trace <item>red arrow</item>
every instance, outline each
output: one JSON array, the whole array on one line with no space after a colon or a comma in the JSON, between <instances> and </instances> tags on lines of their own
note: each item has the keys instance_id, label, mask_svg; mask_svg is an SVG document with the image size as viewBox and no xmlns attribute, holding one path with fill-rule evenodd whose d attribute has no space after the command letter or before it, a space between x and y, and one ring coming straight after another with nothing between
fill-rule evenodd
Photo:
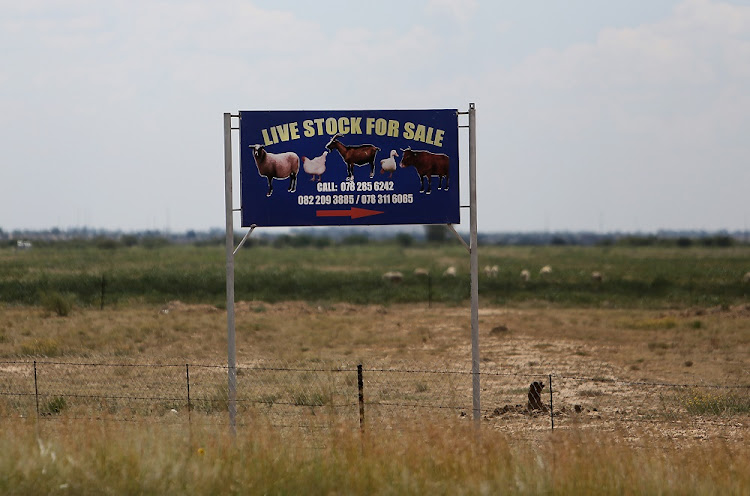
<instances>
[{"instance_id":1,"label":"red arrow","mask_svg":"<svg viewBox=\"0 0 750 496\"><path fill-rule=\"evenodd\" d=\"M351 217L351 219L355 219L384 213L385 212L353 207L349 210L316 210L316 216L321 217Z\"/></svg>"}]
</instances>

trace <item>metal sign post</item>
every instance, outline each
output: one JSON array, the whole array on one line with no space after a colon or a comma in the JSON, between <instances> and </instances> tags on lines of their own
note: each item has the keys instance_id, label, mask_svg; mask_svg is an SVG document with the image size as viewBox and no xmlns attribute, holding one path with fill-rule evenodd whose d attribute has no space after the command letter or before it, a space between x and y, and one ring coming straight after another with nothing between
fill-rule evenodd
<instances>
[{"instance_id":1,"label":"metal sign post","mask_svg":"<svg viewBox=\"0 0 750 496\"><path fill-rule=\"evenodd\" d=\"M235 328L234 295L234 245L233 218L232 169L232 158L231 121L232 115L224 112L224 150L225 172L226 246L226 292L228 359L227 363L228 369L228 405L230 428L232 435L236 435L236 361Z\"/></svg>"},{"instance_id":2,"label":"metal sign post","mask_svg":"<svg viewBox=\"0 0 750 496\"><path fill-rule=\"evenodd\" d=\"M480 367L478 317L478 261L476 183L476 134L475 105L471 102L469 112L470 244L466 243L451 225L460 221L458 145L458 127L458 114L467 114L454 109L422 110L287 111L241 111L238 115L224 114L225 203L226 213L226 285L228 376L228 408L231 433L236 436L237 383L234 298L234 255L256 226L443 224L448 226L470 252L471 289L472 407L474 423L479 427L480 415ZM240 209L234 209L232 186L233 176L231 133L234 129L240 131ZM241 211L241 226L251 228L235 250L233 217L235 210ZM239 127L231 127L232 118L239 118Z\"/></svg>"},{"instance_id":3,"label":"metal sign post","mask_svg":"<svg viewBox=\"0 0 750 496\"><path fill-rule=\"evenodd\" d=\"M478 317L478 255L477 232L476 168L476 120L474 103L470 103L469 114L469 170L470 192L470 252L471 292L471 324L472 360L473 418L476 426L479 427L481 411L480 406L480 363Z\"/></svg>"}]
</instances>

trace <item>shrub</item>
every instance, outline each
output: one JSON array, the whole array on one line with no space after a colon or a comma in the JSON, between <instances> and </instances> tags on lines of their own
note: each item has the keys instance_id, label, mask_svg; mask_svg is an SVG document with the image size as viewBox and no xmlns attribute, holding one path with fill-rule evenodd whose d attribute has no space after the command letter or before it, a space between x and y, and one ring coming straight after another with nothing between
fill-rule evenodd
<instances>
[{"instance_id":1,"label":"shrub","mask_svg":"<svg viewBox=\"0 0 750 496\"><path fill-rule=\"evenodd\" d=\"M120 240L123 245L127 247L130 247L135 246L138 244L138 240L137 236L133 235L123 235Z\"/></svg>"},{"instance_id":2,"label":"shrub","mask_svg":"<svg viewBox=\"0 0 750 496\"><path fill-rule=\"evenodd\" d=\"M398 233L395 238L398 245L404 247L408 247L414 245L414 237L407 233Z\"/></svg>"},{"instance_id":3,"label":"shrub","mask_svg":"<svg viewBox=\"0 0 750 496\"><path fill-rule=\"evenodd\" d=\"M56 340L47 338L43 338L39 339L35 339L25 342L20 345L20 354L28 356L36 356L53 357L59 355L59 348Z\"/></svg>"},{"instance_id":4,"label":"shrub","mask_svg":"<svg viewBox=\"0 0 750 496\"><path fill-rule=\"evenodd\" d=\"M68 316L72 309L73 303L72 295L62 293L55 291L45 292L40 295L40 301L43 308L49 312L53 312L62 317Z\"/></svg>"},{"instance_id":5,"label":"shrub","mask_svg":"<svg viewBox=\"0 0 750 496\"><path fill-rule=\"evenodd\" d=\"M677 328L677 322L675 318L671 317L660 317L662 318L644 319L630 323L629 327L633 329L644 330L663 330Z\"/></svg>"},{"instance_id":6,"label":"shrub","mask_svg":"<svg viewBox=\"0 0 750 496\"><path fill-rule=\"evenodd\" d=\"M104 237L100 237L95 240L96 247L100 249L111 250L118 248L121 244L119 242L113 239Z\"/></svg>"},{"instance_id":7,"label":"shrub","mask_svg":"<svg viewBox=\"0 0 750 496\"><path fill-rule=\"evenodd\" d=\"M306 392L297 392L292 394L293 404L297 406L322 406L329 402L329 398L327 398L323 393L319 392L314 392L310 393Z\"/></svg>"},{"instance_id":8,"label":"shrub","mask_svg":"<svg viewBox=\"0 0 750 496\"><path fill-rule=\"evenodd\" d=\"M170 244L169 240L163 237L159 236L147 236L142 239L142 245L146 248L150 249L154 249L164 247Z\"/></svg>"},{"instance_id":9,"label":"shrub","mask_svg":"<svg viewBox=\"0 0 750 496\"><path fill-rule=\"evenodd\" d=\"M366 233L364 234L355 234L349 235L343 238L340 243L347 246L354 245L366 245L369 241L369 237Z\"/></svg>"},{"instance_id":10,"label":"shrub","mask_svg":"<svg viewBox=\"0 0 750 496\"><path fill-rule=\"evenodd\" d=\"M217 386L211 395L203 398L200 398L193 402L193 408L197 411L209 414L211 413L224 412L228 411L229 405L229 401L227 387L223 386Z\"/></svg>"},{"instance_id":11,"label":"shrub","mask_svg":"<svg viewBox=\"0 0 750 496\"><path fill-rule=\"evenodd\" d=\"M742 396L737 393L720 393L714 392L696 391L683 398L683 404L689 413L697 415L704 415L708 414L719 415L746 414L750 412L750 397Z\"/></svg>"},{"instance_id":12,"label":"shrub","mask_svg":"<svg viewBox=\"0 0 750 496\"><path fill-rule=\"evenodd\" d=\"M67 403L64 397L59 396L52 399L46 404L44 408L43 413L48 415L55 414L59 414L67 407Z\"/></svg>"}]
</instances>

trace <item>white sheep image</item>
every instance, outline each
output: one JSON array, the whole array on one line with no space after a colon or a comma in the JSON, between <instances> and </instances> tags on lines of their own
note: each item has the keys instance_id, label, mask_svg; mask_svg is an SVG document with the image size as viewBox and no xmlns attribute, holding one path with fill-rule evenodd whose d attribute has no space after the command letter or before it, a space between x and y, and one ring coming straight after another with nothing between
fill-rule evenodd
<instances>
[{"instance_id":1,"label":"white sheep image","mask_svg":"<svg viewBox=\"0 0 750 496\"><path fill-rule=\"evenodd\" d=\"M388 172L390 173L388 177L391 178L396 169L396 162L394 157L398 157L396 150L391 150L389 158L383 159L381 161L381 174Z\"/></svg>"},{"instance_id":2,"label":"white sheep image","mask_svg":"<svg viewBox=\"0 0 750 496\"><path fill-rule=\"evenodd\" d=\"M488 265L484 267L484 272L487 277L493 278L497 277L497 276L499 272L499 267L496 265L490 266Z\"/></svg>"},{"instance_id":3,"label":"white sheep image","mask_svg":"<svg viewBox=\"0 0 750 496\"><path fill-rule=\"evenodd\" d=\"M310 180L315 181L317 175L317 181L321 181L321 175L325 172L326 168L326 157L329 152L325 150L321 155L312 159L308 158L305 156L302 157L303 166L303 170L308 174L312 176Z\"/></svg>"},{"instance_id":4,"label":"white sheep image","mask_svg":"<svg viewBox=\"0 0 750 496\"><path fill-rule=\"evenodd\" d=\"M750 283L750 272L747 272L743 277L743 282L748 283Z\"/></svg>"},{"instance_id":5,"label":"white sheep image","mask_svg":"<svg viewBox=\"0 0 750 496\"><path fill-rule=\"evenodd\" d=\"M457 273L456 269L454 266L450 266L444 271L443 276L446 277L456 277Z\"/></svg>"},{"instance_id":6,"label":"white sheep image","mask_svg":"<svg viewBox=\"0 0 750 496\"><path fill-rule=\"evenodd\" d=\"M271 196L273 189L273 179L285 179L290 178L289 192L296 192L297 178L299 170L299 158L294 152L272 153L266 152L264 145L249 145L253 150L253 155L259 174L267 179L268 183L268 191L266 196Z\"/></svg>"},{"instance_id":7,"label":"white sheep image","mask_svg":"<svg viewBox=\"0 0 750 496\"><path fill-rule=\"evenodd\" d=\"M424 277L429 276L429 270L425 268L421 268L419 267L414 269L414 275Z\"/></svg>"},{"instance_id":8,"label":"white sheep image","mask_svg":"<svg viewBox=\"0 0 750 496\"><path fill-rule=\"evenodd\" d=\"M403 279L403 273L402 273L398 271L390 271L383 274L382 278L393 283L398 283L402 281Z\"/></svg>"},{"instance_id":9,"label":"white sheep image","mask_svg":"<svg viewBox=\"0 0 750 496\"><path fill-rule=\"evenodd\" d=\"M598 271L594 271L591 275L592 281L596 282L597 283L601 283L603 279L603 277L602 273Z\"/></svg>"},{"instance_id":10,"label":"white sheep image","mask_svg":"<svg viewBox=\"0 0 750 496\"><path fill-rule=\"evenodd\" d=\"M552 273L552 270L551 266L547 265L546 265L542 267L539 272L540 276L542 276L547 275Z\"/></svg>"},{"instance_id":11,"label":"white sheep image","mask_svg":"<svg viewBox=\"0 0 750 496\"><path fill-rule=\"evenodd\" d=\"M530 280L530 271L526 269L523 269L520 274L522 281L527 282Z\"/></svg>"}]
</instances>

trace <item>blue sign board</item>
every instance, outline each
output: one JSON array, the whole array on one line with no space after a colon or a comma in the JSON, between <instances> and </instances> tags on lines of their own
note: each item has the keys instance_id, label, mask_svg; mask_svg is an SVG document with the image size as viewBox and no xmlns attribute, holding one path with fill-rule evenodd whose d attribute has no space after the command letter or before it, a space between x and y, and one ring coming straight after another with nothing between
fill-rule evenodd
<instances>
[{"instance_id":1,"label":"blue sign board","mask_svg":"<svg viewBox=\"0 0 750 496\"><path fill-rule=\"evenodd\" d=\"M242 226L388 225L399 224L456 224L460 222L459 188L458 113L455 109L435 110L277 111L240 111L241 217Z\"/></svg>"}]
</instances>

